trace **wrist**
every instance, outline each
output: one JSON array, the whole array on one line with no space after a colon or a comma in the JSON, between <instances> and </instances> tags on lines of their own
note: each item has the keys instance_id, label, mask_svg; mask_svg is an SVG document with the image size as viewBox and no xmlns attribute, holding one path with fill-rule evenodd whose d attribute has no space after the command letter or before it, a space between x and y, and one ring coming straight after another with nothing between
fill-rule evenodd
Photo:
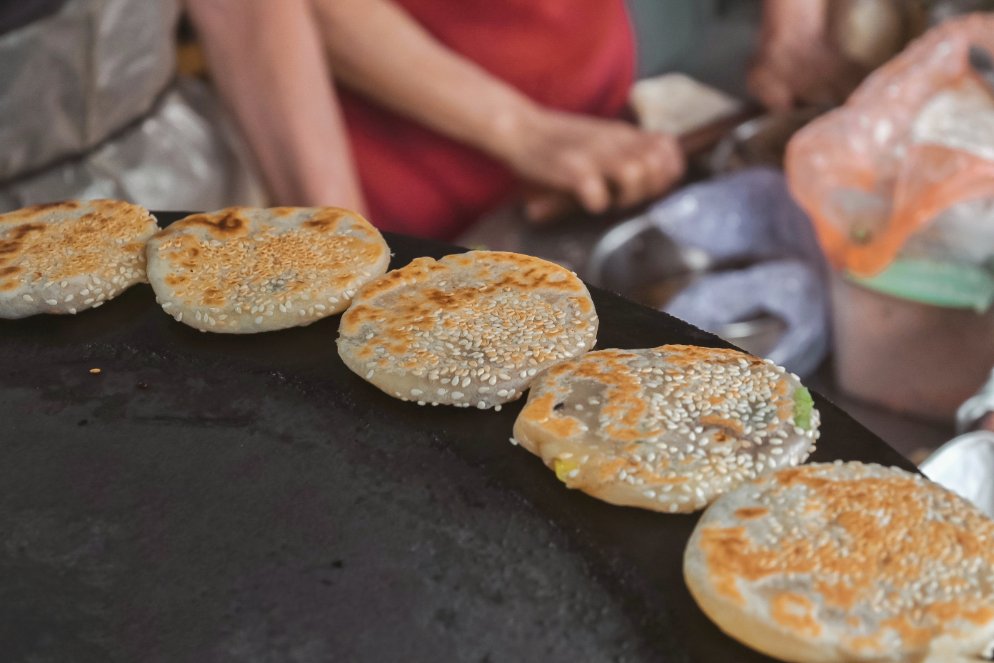
<instances>
[{"instance_id":1,"label":"wrist","mask_svg":"<svg viewBox=\"0 0 994 663\"><path fill-rule=\"evenodd\" d=\"M544 110L528 98L522 96L501 107L495 107L489 117L480 148L491 156L507 164L512 164L518 161L532 140L543 120Z\"/></svg>"}]
</instances>

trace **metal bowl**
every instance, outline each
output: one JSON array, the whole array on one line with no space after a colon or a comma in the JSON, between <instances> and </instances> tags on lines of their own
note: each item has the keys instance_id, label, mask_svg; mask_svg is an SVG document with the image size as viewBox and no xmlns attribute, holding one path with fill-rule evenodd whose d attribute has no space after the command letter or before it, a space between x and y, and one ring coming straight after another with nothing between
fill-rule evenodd
<instances>
[{"instance_id":1,"label":"metal bowl","mask_svg":"<svg viewBox=\"0 0 994 663\"><path fill-rule=\"evenodd\" d=\"M637 217L616 226L605 233L595 245L584 274L590 282L660 311L677 294L698 279L707 274L747 267L755 261L744 260L717 262L706 252L698 248L680 245L646 217ZM786 329L785 322L776 316L763 314L749 319L731 322L711 331L746 351L762 356L768 354L774 347Z\"/></svg>"},{"instance_id":2,"label":"metal bowl","mask_svg":"<svg viewBox=\"0 0 994 663\"><path fill-rule=\"evenodd\" d=\"M655 308L662 307L677 293L710 268L712 264L710 256L702 250L677 244L672 238L657 227L646 217L637 217L611 228L595 244L585 271L587 279L597 285L622 294Z\"/></svg>"}]
</instances>

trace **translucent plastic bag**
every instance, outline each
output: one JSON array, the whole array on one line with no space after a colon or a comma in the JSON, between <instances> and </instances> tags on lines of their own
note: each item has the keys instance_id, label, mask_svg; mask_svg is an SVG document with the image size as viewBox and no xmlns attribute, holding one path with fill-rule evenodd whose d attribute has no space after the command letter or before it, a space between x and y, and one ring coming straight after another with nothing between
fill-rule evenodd
<instances>
[{"instance_id":1,"label":"translucent plastic bag","mask_svg":"<svg viewBox=\"0 0 994 663\"><path fill-rule=\"evenodd\" d=\"M994 95L969 63L971 47L994 53L994 14L975 14L949 21L932 30L870 76L842 107L819 118L796 134L788 145L786 169L791 192L813 220L822 249L836 270L832 277L834 364L838 385L851 396L917 417L949 421L960 403L977 389L994 362Z\"/></svg>"},{"instance_id":2,"label":"translucent plastic bag","mask_svg":"<svg viewBox=\"0 0 994 663\"><path fill-rule=\"evenodd\" d=\"M860 276L872 276L890 265L914 235L940 219L946 220L931 231L931 245L947 248L958 243L975 247L972 252L925 256L935 260L981 266L994 254L991 226L994 216L975 222L973 228L963 228L962 214L942 214L962 203L994 198L994 97L967 63L971 45L994 52L994 14L976 14L950 21L934 29L869 77L843 106L818 119L795 135L788 147L786 168L792 193L813 220L823 249L834 266Z\"/></svg>"}]
</instances>

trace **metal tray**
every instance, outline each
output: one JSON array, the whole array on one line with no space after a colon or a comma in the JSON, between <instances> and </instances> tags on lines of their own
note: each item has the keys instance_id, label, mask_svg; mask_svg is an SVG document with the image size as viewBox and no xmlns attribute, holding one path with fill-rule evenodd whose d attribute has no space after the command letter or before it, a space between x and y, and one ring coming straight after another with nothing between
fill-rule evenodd
<instances>
[{"instance_id":1,"label":"metal tray","mask_svg":"<svg viewBox=\"0 0 994 663\"><path fill-rule=\"evenodd\" d=\"M336 354L337 316L300 329L242 337L198 333L161 313L147 286L139 286L99 309L71 317L42 316L0 323L0 645L4 661L707 661L768 661L721 634L694 605L682 581L681 554L697 517L664 515L608 505L563 487L538 459L507 442L521 402L497 412L423 407L391 399L349 372ZM601 325L598 347L643 347L674 342L724 346L723 341L663 314L594 289ZM824 399L815 397L823 416L823 436L815 460L855 459L912 467L892 449ZM419 255L441 256L454 248L388 234L396 267ZM159 214L164 224L179 215Z\"/></svg>"}]
</instances>

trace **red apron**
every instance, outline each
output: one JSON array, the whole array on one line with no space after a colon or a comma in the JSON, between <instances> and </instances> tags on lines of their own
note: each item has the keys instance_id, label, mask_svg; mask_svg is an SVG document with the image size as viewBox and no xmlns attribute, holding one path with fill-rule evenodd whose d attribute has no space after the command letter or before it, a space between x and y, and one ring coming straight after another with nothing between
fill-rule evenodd
<instances>
[{"instance_id":1,"label":"red apron","mask_svg":"<svg viewBox=\"0 0 994 663\"><path fill-rule=\"evenodd\" d=\"M607 117L615 116L624 108L635 69L634 42L624 0L394 0L440 41L547 107ZM360 180L369 206L370 220L381 229L434 238L451 238L514 190L515 178L506 168L478 151L444 137L343 89L339 91Z\"/></svg>"}]
</instances>

